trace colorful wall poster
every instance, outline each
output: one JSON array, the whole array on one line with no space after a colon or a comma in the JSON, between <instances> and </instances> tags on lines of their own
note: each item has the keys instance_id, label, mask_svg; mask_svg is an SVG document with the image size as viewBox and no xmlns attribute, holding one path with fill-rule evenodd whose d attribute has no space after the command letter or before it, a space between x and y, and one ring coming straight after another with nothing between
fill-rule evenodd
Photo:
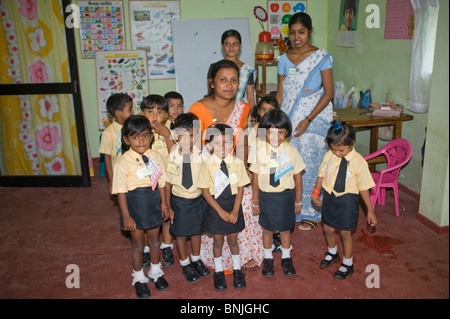
<instances>
[{"instance_id":1,"label":"colorful wall poster","mask_svg":"<svg viewBox=\"0 0 450 319\"><path fill-rule=\"evenodd\" d=\"M271 1L269 0L267 9L268 13L268 30L272 36L272 41L275 47L280 35L281 34L286 44L289 45L289 31L288 24L290 19L292 15L298 12L306 12L307 6L307 1Z\"/></svg>"},{"instance_id":2,"label":"colorful wall poster","mask_svg":"<svg viewBox=\"0 0 450 319\"><path fill-rule=\"evenodd\" d=\"M352 47L356 47L357 33L356 29L357 27L357 14L359 5L358 4L359 0L341 0L341 5L339 13L339 26L337 46Z\"/></svg>"},{"instance_id":3,"label":"colorful wall poster","mask_svg":"<svg viewBox=\"0 0 450 319\"><path fill-rule=\"evenodd\" d=\"M124 20L123 15L123 8L122 1L78 1L78 5L80 10L80 29L81 54L82 58L95 58L96 52L105 51L112 51L125 50Z\"/></svg>"},{"instance_id":4,"label":"colorful wall poster","mask_svg":"<svg viewBox=\"0 0 450 319\"><path fill-rule=\"evenodd\" d=\"M175 78L175 73L172 34L172 20L180 20L180 10L179 1L129 1L130 13L130 28L132 49L147 51L148 74L150 79L160 79Z\"/></svg>"},{"instance_id":5,"label":"colorful wall poster","mask_svg":"<svg viewBox=\"0 0 450 319\"><path fill-rule=\"evenodd\" d=\"M126 93L132 97L135 107L139 107L143 99L149 92L147 60L146 51L140 50L134 51L97 52L96 57L97 88L99 119L99 129L103 130L111 123L112 119L106 109L106 102L109 96L116 93Z\"/></svg>"}]
</instances>

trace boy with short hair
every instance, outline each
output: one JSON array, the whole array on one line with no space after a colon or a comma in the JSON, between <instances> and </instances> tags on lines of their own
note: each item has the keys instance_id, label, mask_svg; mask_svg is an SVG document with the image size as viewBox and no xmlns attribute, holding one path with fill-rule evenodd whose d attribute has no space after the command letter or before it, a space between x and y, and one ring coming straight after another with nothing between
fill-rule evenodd
<instances>
[{"instance_id":1,"label":"boy with short hair","mask_svg":"<svg viewBox=\"0 0 450 319\"><path fill-rule=\"evenodd\" d=\"M170 91L163 96L166 100L168 104L168 117L165 123L166 127L167 127L172 130L174 126L174 122L177 117L178 116L182 114L183 114L184 108L184 101L182 95L179 93L174 91Z\"/></svg>"},{"instance_id":2,"label":"boy with short hair","mask_svg":"<svg viewBox=\"0 0 450 319\"><path fill-rule=\"evenodd\" d=\"M113 122L103 131L99 149L99 153L104 154L105 160L105 167L109 182L109 189L112 190L113 168L122 154L122 136L121 132L124 121L134 114L134 107L132 98L128 95L123 93L112 94L107 100L106 109L113 118Z\"/></svg>"}]
</instances>

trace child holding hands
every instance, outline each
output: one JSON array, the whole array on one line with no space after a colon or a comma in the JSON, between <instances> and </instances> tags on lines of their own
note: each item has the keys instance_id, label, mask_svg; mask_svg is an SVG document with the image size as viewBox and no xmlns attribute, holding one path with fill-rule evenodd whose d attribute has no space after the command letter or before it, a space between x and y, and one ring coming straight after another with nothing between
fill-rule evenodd
<instances>
[{"instance_id":1,"label":"child holding hands","mask_svg":"<svg viewBox=\"0 0 450 319\"><path fill-rule=\"evenodd\" d=\"M344 122L333 122L327 133L326 141L330 149L325 155L319 170L319 174L311 197L315 205L322 206L322 217L324 234L328 247L325 258L320 263L320 268L327 268L340 258L337 250L335 230L339 228L344 250L343 262L339 269L335 272L334 277L338 279L344 279L354 272L353 261L353 247L352 230L357 226L359 211L358 193L360 194L367 208L367 223L373 227L378 223L370 200L369 189L375 186L366 161L354 148L356 137L354 128ZM319 199L320 192L323 188L323 200Z\"/></svg>"},{"instance_id":2,"label":"child holding hands","mask_svg":"<svg viewBox=\"0 0 450 319\"><path fill-rule=\"evenodd\" d=\"M222 251L225 235L231 252L233 267L233 286L238 289L246 287L245 276L241 270L238 240L238 233L244 229L245 225L241 203L243 196L243 187L250 183L244 164L241 160L231 155L234 143L232 128L225 124L213 124L206 131L206 140L214 153L202 164L198 187L202 189L202 193L206 201L206 207L204 221L204 231L213 235L214 241L213 249L215 269L214 274L214 288L219 291L227 289L222 262Z\"/></svg>"},{"instance_id":3,"label":"child holding hands","mask_svg":"<svg viewBox=\"0 0 450 319\"><path fill-rule=\"evenodd\" d=\"M132 284L135 288L138 298L147 298L151 295L147 285L149 279L144 275L142 267L142 255L145 243L145 234L150 247L151 268L148 274L158 290L168 289L168 283L164 278L159 259L160 254L159 243L159 231L163 218L169 216L169 208L166 203L165 184L165 171L163 159L159 153L150 149L150 144L153 136L149 121L142 115L132 115L124 123L122 133L125 144L130 147L120 158L118 162L114 167L113 194L117 194L121 214L120 221L122 229L130 231L132 243L132 253L133 279Z\"/></svg>"},{"instance_id":4,"label":"child holding hands","mask_svg":"<svg viewBox=\"0 0 450 319\"><path fill-rule=\"evenodd\" d=\"M264 138L258 138L250 156L251 163L250 169L253 173L252 187L253 191L253 213L259 216L259 222L263 229L263 237L264 255L262 275L266 277L274 276L273 248L272 243L274 231L279 230L281 240L282 264L284 276L294 276L296 272L290 253L291 249L291 230L295 224L295 214L301 211L302 181L301 171L306 167L296 147L291 146L286 139L292 134L292 126L287 115L279 109L273 109L264 115L259 125L259 131L265 130Z\"/></svg>"}]
</instances>

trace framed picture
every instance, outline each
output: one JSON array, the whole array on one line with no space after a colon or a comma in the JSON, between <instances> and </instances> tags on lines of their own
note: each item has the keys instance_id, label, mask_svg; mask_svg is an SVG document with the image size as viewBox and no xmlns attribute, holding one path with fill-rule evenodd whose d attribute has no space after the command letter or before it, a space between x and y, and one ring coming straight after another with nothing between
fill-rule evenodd
<instances>
[{"instance_id":1,"label":"framed picture","mask_svg":"<svg viewBox=\"0 0 450 319\"><path fill-rule=\"evenodd\" d=\"M80 11L80 34L81 58L95 58L96 52L107 51L117 51L126 49L125 42L123 5L121 0L116 1L77 1Z\"/></svg>"},{"instance_id":2,"label":"framed picture","mask_svg":"<svg viewBox=\"0 0 450 319\"><path fill-rule=\"evenodd\" d=\"M129 1L129 5L131 44L132 49L137 50L146 50L147 54L148 74L150 79L162 79L175 78L174 55L173 50L172 27L172 21L180 19L180 4L178 0L160 1L140 1Z\"/></svg>"},{"instance_id":3,"label":"framed picture","mask_svg":"<svg viewBox=\"0 0 450 319\"><path fill-rule=\"evenodd\" d=\"M289 31L288 24L290 19L292 15L298 12L307 12L307 1L273 1L269 0L267 5L268 19L268 30L271 34L273 42L275 46L280 36L281 35L284 39L286 44L290 43L289 42Z\"/></svg>"},{"instance_id":4,"label":"framed picture","mask_svg":"<svg viewBox=\"0 0 450 319\"><path fill-rule=\"evenodd\" d=\"M357 15L359 4L359 0L341 0L341 5L339 15L339 26L337 46L350 47L356 47L357 39Z\"/></svg>"},{"instance_id":5,"label":"framed picture","mask_svg":"<svg viewBox=\"0 0 450 319\"><path fill-rule=\"evenodd\" d=\"M126 93L132 97L135 107L140 105L143 99L149 92L147 60L146 51L139 50L133 51L124 51L102 52L97 52L96 57L97 92L98 100L99 124L99 129L103 130L110 124L112 119L106 109L106 102L109 96L116 93Z\"/></svg>"}]
</instances>

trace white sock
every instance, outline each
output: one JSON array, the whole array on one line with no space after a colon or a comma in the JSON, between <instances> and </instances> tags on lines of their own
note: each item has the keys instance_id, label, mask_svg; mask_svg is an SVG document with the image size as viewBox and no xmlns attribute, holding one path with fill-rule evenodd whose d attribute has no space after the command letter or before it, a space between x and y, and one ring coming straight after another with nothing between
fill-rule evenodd
<instances>
[{"instance_id":1,"label":"white sock","mask_svg":"<svg viewBox=\"0 0 450 319\"><path fill-rule=\"evenodd\" d=\"M344 257L343 260L343 264L347 266L352 266L353 264L353 257L348 258L348 259ZM342 272L346 272L348 270L344 267L342 266L338 269Z\"/></svg>"},{"instance_id":2,"label":"white sock","mask_svg":"<svg viewBox=\"0 0 450 319\"><path fill-rule=\"evenodd\" d=\"M337 245L333 248L328 247L328 252L331 254L335 255L337 252ZM329 260L328 261L332 260L332 257L328 255L326 255L325 260Z\"/></svg>"},{"instance_id":3,"label":"white sock","mask_svg":"<svg viewBox=\"0 0 450 319\"><path fill-rule=\"evenodd\" d=\"M215 258L214 256L215 272L219 272L223 271L222 262L222 256Z\"/></svg>"},{"instance_id":4,"label":"white sock","mask_svg":"<svg viewBox=\"0 0 450 319\"><path fill-rule=\"evenodd\" d=\"M133 272L132 274L133 278L132 285L133 285L138 282L147 283L149 282L149 280L145 275L142 269L138 271L135 271L133 268Z\"/></svg>"},{"instance_id":5,"label":"white sock","mask_svg":"<svg viewBox=\"0 0 450 319\"><path fill-rule=\"evenodd\" d=\"M273 255L272 253L273 249L272 248L268 249L265 249L264 247L264 258L267 259L273 259Z\"/></svg>"},{"instance_id":6,"label":"white sock","mask_svg":"<svg viewBox=\"0 0 450 319\"><path fill-rule=\"evenodd\" d=\"M162 241L160 248L161 249L162 249L170 247L172 250L173 248L173 243L167 244L166 244L163 242Z\"/></svg>"},{"instance_id":7,"label":"white sock","mask_svg":"<svg viewBox=\"0 0 450 319\"><path fill-rule=\"evenodd\" d=\"M233 270L239 270L241 269L240 262L240 254L234 255L232 253L231 258L232 256Z\"/></svg>"},{"instance_id":8,"label":"white sock","mask_svg":"<svg viewBox=\"0 0 450 319\"><path fill-rule=\"evenodd\" d=\"M281 258L283 259L290 258L290 252L292 248L292 246L291 246L288 248L281 247L282 256Z\"/></svg>"},{"instance_id":9,"label":"white sock","mask_svg":"<svg viewBox=\"0 0 450 319\"><path fill-rule=\"evenodd\" d=\"M194 262L195 262L201 259L200 254L199 256L195 256L191 254L191 261Z\"/></svg>"},{"instance_id":10,"label":"white sock","mask_svg":"<svg viewBox=\"0 0 450 319\"><path fill-rule=\"evenodd\" d=\"M149 246L145 246L144 249L143 253L144 252L145 253L149 253L150 251L150 247Z\"/></svg>"},{"instance_id":11,"label":"white sock","mask_svg":"<svg viewBox=\"0 0 450 319\"><path fill-rule=\"evenodd\" d=\"M180 265L183 267L188 265L189 263L190 265L190 261L188 256L185 260L181 260L180 258Z\"/></svg>"},{"instance_id":12,"label":"white sock","mask_svg":"<svg viewBox=\"0 0 450 319\"><path fill-rule=\"evenodd\" d=\"M151 279L156 280L160 277L164 275L164 274L161 268L161 264L160 263L156 264L151 263L151 267L149 272L148 275Z\"/></svg>"}]
</instances>

